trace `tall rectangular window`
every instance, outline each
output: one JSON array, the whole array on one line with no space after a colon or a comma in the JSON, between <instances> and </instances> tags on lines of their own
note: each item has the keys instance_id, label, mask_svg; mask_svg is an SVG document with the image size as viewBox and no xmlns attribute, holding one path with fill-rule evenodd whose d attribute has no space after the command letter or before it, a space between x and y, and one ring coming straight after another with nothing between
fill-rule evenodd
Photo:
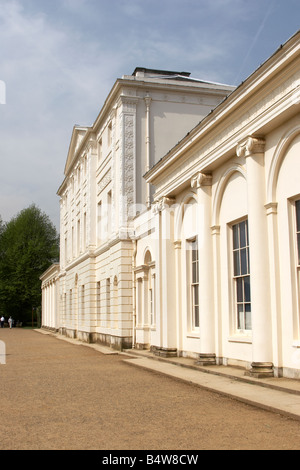
<instances>
[{"instance_id":1,"label":"tall rectangular window","mask_svg":"<svg viewBox=\"0 0 300 470\"><path fill-rule=\"evenodd\" d=\"M77 222L77 255L79 255L81 251L81 225L80 218Z\"/></svg>"},{"instance_id":2,"label":"tall rectangular window","mask_svg":"<svg viewBox=\"0 0 300 470\"><path fill-rule=\"evenodd\" d=\"M68 250L67 235L65 238L65 251L64 255L65 255L64 257L65 261L65 265L67 264L68 258Z\"/></svg>"},{"instance_id":3,"label":"tall rectangular window","mask_svg":"<svg viewBox=\"0 0 300 470\"><path fill-rule=\"evenodd\" d=\"M97 209L97 242L98 246L100 245L102 237L102 202L101 200L98 204Z\"/></svg>"},{"instance_id":4,"label":"tall rectangular window","mask_svg":"<svg viewBox=\"0 0 300 470\"><path fill-rule=\"evenodd\" d=\"M300 266L300 200L299 200L295 202L296 210L296 232L297 238L298 256L298 266Z\"/></svg>"},{"instance_id":5,"label":"tall rectangular window","mask_svg":"<svg viewBox=\"0 0 300 470\"><path fill-rule=\"evenodd\" d=\"M72 288L69 292L69 321L71 321L72 317Z\"/></svg>"},{"instance_id":6,"label":"tall rectangular window","mask_svg":"<svg viewBox=\"0 0 300 470\"><path fill-rule=\"evenodd\" d=\"M248 232L248 222L247 220L233 226L233 249L234 271L234 278L236 295L237 325L238 330L252 330L251 309L251 300L250 277L249 239Z\"/></svg>"},{"instance_id":7,"label":"tall rectangular window","mask_svg":"<svg viewBox=\"0 0 300 470\"><path fill-rule=\"evenodd\" d=\"M75 256L75 233L74 226L72 226L72 258L76 257Z\"/></svg>"},{"instance_id":8,"label":"tall rectangular window","mask_svg":"<svg viewBox=\"0 0 300 470\"><path fill-rule=\"evenodd\" d=\"M111 304L111 287L110 278L107 278L106 281L106 313L107 323L107 327L110 327L110 322Z\"/></svg>"},{"instance_id":9,"label":"tall rectangular window","mask_svg":"<svg viewBox=\"0 0 300 470\"><path fill-rule=\"evenodd\" d=\"M84 215L83 228L83 250L85 251L87 244L87 215L85 211Z\"/></svg>"},{"instance_id":10,"label":"tall rectangular window","mask_svg":"<svg viewBox=\"0 0 300 470\"><path fill-rule=\"evenodd\" d=\"M108 126L108 146L111 146L112 144L112 123L110 122Z\"/></svg>"},{"instance_id":11,"label":"tall rectangular window","mask_svg":"<svg viewBox=\"0 0 300 470\"><path fill-rule=\"evenodd\" d=\"M101 138L98 143L98 166L101 161L102 161L103 151L102 138Z\"/></svg>"},{"instance_id":12,"label":"tall rectangular window","mask_svg":"<svg viewBox=\"0 0 300 470\"><path fill-rule=\"evenodd\" d=\"M199 258L198 243L197 239L191 242L191 289L192 311L192 316L193 328L199 328L200 324L199 309Z\"/></svg>"},{"instance_id":13,"label":"tall rectangular window","mask_svg":"<svg viewBox=\"0 0 300 470\"><path fill-rule=\"evenodd\" d=\"M155 310L155 274L152 274L151 269L149 271L149 282L148 280L149 286L148 293L149 295L148 300L149 304L150 324L152 326L156 325Z\"/></svg>"},{"instance_id":14,"label":"tall rectangular window","mask_svg":"<svg viewBox=\"0 0 300 470\"><path fill-rule=\"evenodd\" d=\"M81 287L81 317L83 321L85 310L85 287L83 284Z\"/></svg>"},{"instance_id":15,"label":"tall rectangular window","mask_svg":"<svg viewBox=\"0 0 300 470\"><path fill-rule=\"evenodd\" d=\"M110 236L112 228L112 193L110 190L107 195L107 236Z\"/></svg>"},{"instance_id":16,"label":"tall rectangular window","mask_svg":"<svg viewBox=\"0 0 300 470\"><path fill-rule=\"evenodd\" d=\"M97 283L97 326L100 326L101 322L101 284L99 280Z\"/></svg>"}]
</instances>

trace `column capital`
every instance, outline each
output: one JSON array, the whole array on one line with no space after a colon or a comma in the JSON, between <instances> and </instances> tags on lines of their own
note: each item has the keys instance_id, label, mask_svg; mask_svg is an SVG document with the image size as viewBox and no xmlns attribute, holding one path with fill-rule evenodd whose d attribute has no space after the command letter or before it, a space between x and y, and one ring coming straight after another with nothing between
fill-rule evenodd
<instances>
[{"instance_id":1,"label":"column capital","mask_svg":"<svg viewBox=\"0 0 300 470\"><path fill-rule=\"evenodd\" d=\"M174 246L175 250L180 250L182 245L182 241L180 240L175 240L174 242Z\"/></svg>"},{"instance_id":2,"label":"column capital","mask_svg":"<svg viewBox=\"0 0 300 470\"><path fill-rule=\"evenodd\" d=\"M152 100L152 98L147 94L144 98L146 106L148 107L146 108L149 108Z\"/></svg>"},{"instance_id":3,"label":"column capital","mask_svg":"<svg viewBox=\"0 0 300 470\"><path fill-rule=\"evenodd\" d=\"M86 145L85 150L87 153L90 152L93 154L96 154L97 152L97 142L93 135L88 141Z\"/></svg>"},{"instance_id":4,"label":"column capital","mask_svg":"<svg viewBox=\"0 0 300 470\"><path fill-rule=\"evenodd\" d=\"M262 138L257 138L249 136L244 140L240 142L237 146L236 153L238 157L247 157L253 155L259 154L263 154L265 150L265 140Z\"/></svg>"},{"instance_id":5,"label":"column capital","mask_svg":"<svg viewBox=\"0 0 300 470\"><path fill-rule=\"evenodd\" d=\"M118 99L117 105L118 107L123 106L123 112L128 112L135 113L136 111L136 107L140 99L139 97L134 96L120 95L120 96Z\"/></svg>"},{"instance_id":6,"label":"column capital","mask_svg":"<svg viewBox=\"0 0 300 470\"><path fill-rule=\"evenodd\" d=\"M175 198L166 197L162 197L162 198L154 202L153 210L154 214L158 214L157 213L162 211L168 207L175 203Z\"/></svg>"},{"instance_id":7,"label":"column capital","mask_svg":"<svg viewBox=\"0 0 300 470\"><path fill-rule=\"evenodd\" d=\"M199 189L200 188L203 186L211 186L212 184L212 175L199 172L198 174L194 176L191 180L191 187Z\"/></svg>"}]
</instances>

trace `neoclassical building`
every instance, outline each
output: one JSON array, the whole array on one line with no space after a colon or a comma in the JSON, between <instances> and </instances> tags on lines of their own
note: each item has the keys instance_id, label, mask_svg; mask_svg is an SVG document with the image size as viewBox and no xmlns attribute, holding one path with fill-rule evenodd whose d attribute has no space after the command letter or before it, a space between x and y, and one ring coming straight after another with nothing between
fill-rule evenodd
<instances>
[{"instance_id":1,"label":"neoclassical building","mask_svg":"<svg viewBox=\"0 0 300 470\"><path fill-rule=\"evenodd\" d=\"M132 74L116 81L92 127L74 126L65 168L65 177L58 191L60 199L60 265L51 267L42 277L43 299L43 326L60 331L64 335L87 341L98 341L116 348L132 348L133 326L133 282L132 259L134 248L134 221L138 214L150 211L154 190L143 177L159 160L172 147L193 127L232 92L232 87L203 81L191 78L189 73L153 70L138 68Z\"/></svg>"},{"instance_id":2,"label":"neoclassical building","mask_svg":"<svg viewBox=\"0 0 300 470\"><path fill-rule=\"evenodd\" d=\"M216 84L197 81L184 74L136 69L133 75L117 81L93 127L74 129L65 171L65 179L59 191L61 203L61 265L52 267L42 277L43 299L43 326L89 341L98 341L119 348L129 347L149 349L158 356L192 356L201 365L221 364L243 366L248 374L258 377L273 375L300 378L300 31L236 89Z\"/></svg>"}]
</instances>

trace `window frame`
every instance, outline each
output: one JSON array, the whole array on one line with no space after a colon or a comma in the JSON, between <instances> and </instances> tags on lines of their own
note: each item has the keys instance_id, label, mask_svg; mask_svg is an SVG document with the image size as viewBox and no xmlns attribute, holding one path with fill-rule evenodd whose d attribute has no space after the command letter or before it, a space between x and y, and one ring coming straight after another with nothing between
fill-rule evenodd
<instances>
[{"instance_id":1,"label":"window frame","mask_svg":"<svg viewBox=\"0 0 300 470\"><path fill-rule=\"evenodd\" d=\"M231 225L232 237L232 257L233 267L232 269L234 309L234 321L235 329L238 334L246 334L248 335L252 333L251 282L250 253L248 219L246 218L236 222Z\"/></svg>"},{"instance_id":2,"label":"window frame","mask_svg":"<svg viewBox=\"0 0 300 470\"><path fill-rule=\"evenodd\" d=\"M200 298L199 283L199 255L198 236L188 240L188 256L189 264L188 262L189 270L189 309L191 317L190 320L190 327L193 332L199 332L200 328L200 306L199 302Z\"/></svg>"}]
</instances>

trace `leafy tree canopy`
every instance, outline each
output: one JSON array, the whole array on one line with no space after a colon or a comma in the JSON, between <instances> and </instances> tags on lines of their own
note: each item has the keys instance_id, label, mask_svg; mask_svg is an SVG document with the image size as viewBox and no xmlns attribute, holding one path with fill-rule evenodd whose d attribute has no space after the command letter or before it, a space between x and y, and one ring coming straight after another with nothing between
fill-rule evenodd
<instances>
[{"instance_id":1,"label":"leafy tree canopy","mask_svg":"<svg viewBox=\"0 0 300 470\"><path fill-rule=\"evenodd\" d=\"M22 211L8 223L4 225L0 221L0 309L5 316L11 315L17 320L24 321L31 318L31 312L33 307L35 308L41 305L41 287L40 276L49 266L58 260L59 254L59 238L56 230L54 226L47 215L34 205Z\"/></svg>"}]
</instances>

